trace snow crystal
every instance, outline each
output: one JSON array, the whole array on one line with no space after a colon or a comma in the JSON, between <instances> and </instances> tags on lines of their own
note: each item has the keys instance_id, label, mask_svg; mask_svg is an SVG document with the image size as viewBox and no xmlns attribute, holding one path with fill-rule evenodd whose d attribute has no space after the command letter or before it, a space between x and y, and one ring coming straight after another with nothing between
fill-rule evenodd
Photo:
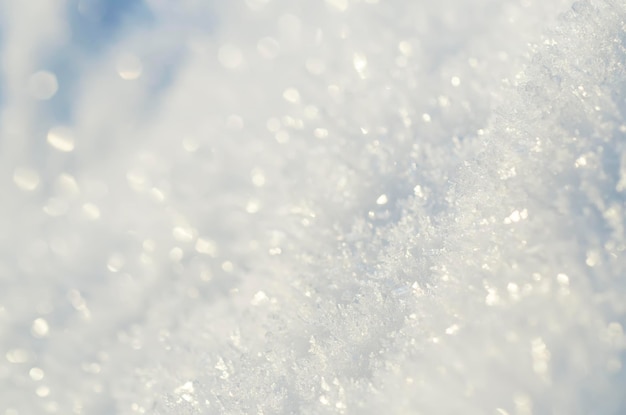
<instances>
[{"instance_id":1,"label":"snow crystal","mask_svg":"<svg viewBox=\"0 0 626 415\"><path fill-rule=\"evenodd\" d=\"M624 194L626 187L626 35L626 6L618 0L414 0L238 0L226 2L108 1L33 2L0 1L2 64L0 70L0 187L3 191L0 282L0 415L43 413L104 414L377 414L381 413L470 414L620 414L625 412L626 312Z\"/></svg>"}]
</instances>

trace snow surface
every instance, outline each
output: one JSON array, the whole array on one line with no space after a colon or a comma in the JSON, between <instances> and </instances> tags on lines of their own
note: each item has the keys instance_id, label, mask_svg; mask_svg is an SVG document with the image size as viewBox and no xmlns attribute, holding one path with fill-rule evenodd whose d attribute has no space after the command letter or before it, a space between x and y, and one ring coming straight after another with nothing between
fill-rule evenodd
<instances>
[{"instance_id":1,"label":"snow surface","mask_svg":"<svg viewBox=\"0 0 626 415\"><path fill-rule=\"evenodd\" d=\"M626 336L626 245L624 224L626 180L626 6L622 0L230 0L0 0L0 195L0 414L528 414L626 414Z\"/></svg>"}]
</instances>

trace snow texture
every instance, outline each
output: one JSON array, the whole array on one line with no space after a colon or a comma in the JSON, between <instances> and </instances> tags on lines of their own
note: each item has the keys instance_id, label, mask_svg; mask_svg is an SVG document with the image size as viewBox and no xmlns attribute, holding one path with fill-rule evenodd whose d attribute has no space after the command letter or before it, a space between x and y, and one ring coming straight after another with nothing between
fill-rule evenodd
<instances>
[{"instance_id":1,"label":"snow texture","mask_svg":"<svg viewBox=\"0 0 626 415\"><path fill-rule=\"evenodd\" d=\"M0 219L0 415L57 414L604 414L626 414L626 254L626 3L619 0L247 0L0 0Z\"/></svg>"}]
</instances>

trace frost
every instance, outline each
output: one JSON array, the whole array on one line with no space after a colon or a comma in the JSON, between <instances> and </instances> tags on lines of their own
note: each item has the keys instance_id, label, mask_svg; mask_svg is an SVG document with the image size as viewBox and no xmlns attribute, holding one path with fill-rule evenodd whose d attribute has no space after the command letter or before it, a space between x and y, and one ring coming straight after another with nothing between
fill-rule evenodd
<instances>
[{"instance_id":1,"label":"frost","mask_svg":"<svg viewBox=\"0 0 626 415\"><path fill-rule=\"evenodd\" d=\"M626 186L626 66L625 5L616 0L476 1L283 0L80 2L1 2L0 143L3 232L0 236L0 410L9 415L37 413L272 414L545 414L625 414L626 312L624 190Z\"/></svg>"}]
</instances>

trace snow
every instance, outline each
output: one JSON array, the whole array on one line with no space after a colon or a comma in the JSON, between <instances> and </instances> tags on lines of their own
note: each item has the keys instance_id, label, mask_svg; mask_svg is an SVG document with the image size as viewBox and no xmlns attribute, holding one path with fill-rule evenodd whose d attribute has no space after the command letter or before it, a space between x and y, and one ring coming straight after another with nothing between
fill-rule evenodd
<instances>
[{"instance_id":1,"label":"snow","mask_svg":"<svg viewBox=\"0 0 626 415\"><path fill-rule=\"evenodd\" d=\"M626 264L624 219L626 180L626 6L617 0L413 0L266 0L208 1L0 0L0 218L0 414L401 414L618 414L626 412L625 387Z\"/></svg>"}]
</instances>

